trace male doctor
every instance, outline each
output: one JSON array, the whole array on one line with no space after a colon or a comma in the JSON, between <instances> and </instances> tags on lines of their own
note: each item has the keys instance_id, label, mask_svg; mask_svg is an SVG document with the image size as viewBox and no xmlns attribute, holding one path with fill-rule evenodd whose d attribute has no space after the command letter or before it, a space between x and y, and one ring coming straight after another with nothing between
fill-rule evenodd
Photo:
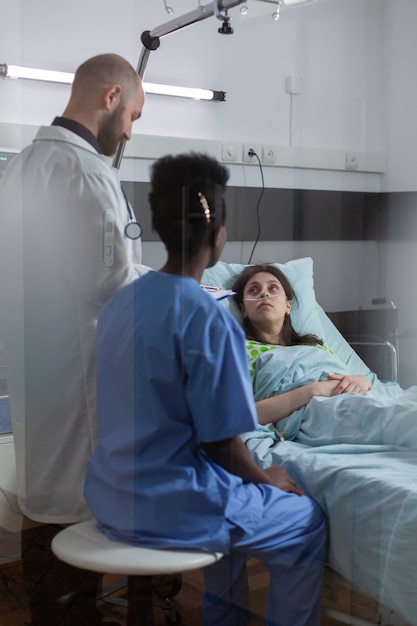
<instances>
[{"instance_id":1,"label":"male doctor","mask_svg":"<svg viewBox=\"0 0 417 626\"><path fill-rule=\"evenodd\" d=\"M17 467L18 502L24 516L22 535L22 562L33 626L92 626L103 623L96 606L97 575L83 572L59 562L50 552L50 541L63 525L87 519L91 516L83 496L85 468L97 441L94 349L97 312L114 292L147 270L141 263L140 239L131 241L124 232L131 215L116 172L105 158L114 154L121 140L130 140L133 122L140 117L145 99L141 81L132 65L116 54L103 54L85 61L76 71L69 102L61 117L57 117L49 127L41 127L32 144L14 158L0 182L0 336L5 343L8 381Z\"/></svg>"}]
</instances>

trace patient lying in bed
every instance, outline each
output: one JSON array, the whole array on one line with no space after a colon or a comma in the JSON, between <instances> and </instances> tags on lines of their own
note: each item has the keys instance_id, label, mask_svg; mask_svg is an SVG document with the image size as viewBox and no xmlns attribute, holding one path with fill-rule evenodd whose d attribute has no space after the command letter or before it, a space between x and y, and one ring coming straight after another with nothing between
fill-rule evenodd
<instances>
[{"instance_id":1,"label":"patient lying in bed","mask_svg":"<svg viewBox=\"0 0 417 626\"><path fill-rule=\"evenodd\" d=\"M417 596L415 592L415 572L417 568L417 549L415 540L417 524L417 453L409 446L416 447L417 397L416 388L404 392L397 384L381 383L341 335L315 299L313 259L301 258L282 263L274 263L288 278L297 295L290 305L290 320L307 345L304 349L293 340L282 341L274 332L266 338L252 336L234 299L230 297L220 303L242 324L253 341L260 339L260 345L254 344L249 349L261 351L259 359L250 354L254 378L254 392L259 405L277 400L292 392L291 385L305 392L311 383L322 386L359 385L356 392L343 393L340 386L336 395L312 396L297 408L269 419L265 425L244 435L244 440L251 456L261 468L280 465L321 505L329 520L329 541L328 564L362 593L375 599L382 608L375 620L381 623L401 623L400 616L410 625L417 626ZM230 290L241 273L247 266L241 263L220 263L206 271L202 283ZM339 372L342 380L324 380L327 372ZM258 311L266 319L273 314L267 306ZM280 299L272 291L266 299L272 304ZM396 442L383 445L366 442L387 440ZM280 441L280 432L294 440ZM317 338L321 338L326 347L317 347ZM320 423L315 425L313 412L319 415ZM308 436L314 445L303 445ZM260 301L266 294L256 296ZM333 443L342 440L350 443Z\"/></svg>"},{"instance_id":2,"label":"patient lying in bed","mask_svg":"<svg viewBox=\"0 0 417 626\"><path fill-rule=\"evenodd\" d=\"M311 446L339 443L388 444L417 449L417 386L404 391L396 382L372 387L370 379L363 375L352 376L342 361L330 350L323 346L320 338L308 334L300 335L292 328L290 313L295 294L289 280L276 266L260 265L246 267L233 286L239 308L243 316L247 342L248 357L260 425L257 437L264 431L266 437L273 436L275 440L289 439Z\"/></svg>"}]
</instances>

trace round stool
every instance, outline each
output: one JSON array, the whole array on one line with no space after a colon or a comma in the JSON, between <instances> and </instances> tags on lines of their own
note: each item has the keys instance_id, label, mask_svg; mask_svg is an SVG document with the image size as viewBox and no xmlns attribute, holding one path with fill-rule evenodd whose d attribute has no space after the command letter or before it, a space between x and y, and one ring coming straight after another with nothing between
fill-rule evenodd
<instances>
[{"instance_id":1,"label":"round stool","mask_svg":"<svg viewBox=\"0 0 417 626\"><path fill-rule=\"evenodd\" d=\"M222 558L223 554L198 551L166 549L157 549L134 546L114 541L108 539L105 534L97 529L95 520L91 520L72 525L59 532L54 538L51 546L54 553L59 559L71 565L83 569L102 573L128 575L128 603L127 626L149 626L153 625L152 608L152 576L156 575L171 574L201 568L211 564Z\"/></svg>"}]
</instances>

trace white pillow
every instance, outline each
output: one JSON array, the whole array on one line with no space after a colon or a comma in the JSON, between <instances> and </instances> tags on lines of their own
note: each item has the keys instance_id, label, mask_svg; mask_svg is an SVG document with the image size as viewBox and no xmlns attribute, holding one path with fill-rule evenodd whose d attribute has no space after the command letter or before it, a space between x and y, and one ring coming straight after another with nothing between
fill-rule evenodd
<instances>
[{"instance_id":1,"label":"white pillow","mask_svg":"<svg viewBox=\"0 0 417 626\"><path fill-rule=\"evenodd\" d=\"M276 263L271 263L283 272L289 280L297 295L298 303L294 303L291 312L291 320L296 331L301 334L310 333L325 341L325 335L320 318L314 289L313 268L313 259L308 257L290 261L284 264ZM247 265L241 264L230 264L219 261L216 265L204 271L201 284L206 285L220 287L224 289L231 289L238 276ZM241 325L242 318L234 298L230 297L219 302L226 307Z\"/></svg>"}]
</instances>

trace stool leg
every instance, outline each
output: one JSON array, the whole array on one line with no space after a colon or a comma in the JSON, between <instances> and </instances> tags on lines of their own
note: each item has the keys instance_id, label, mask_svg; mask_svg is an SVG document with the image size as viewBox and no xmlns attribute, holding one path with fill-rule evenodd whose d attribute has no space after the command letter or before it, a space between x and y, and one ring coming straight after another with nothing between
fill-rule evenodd
<instances>
[{"instance_id":1,"label":"stool leg","mask_svg":"<svg viewBox=\"0 0 417 626\"><path fill-rule=\"evenodd\" d=\"M128 576L128 603L127 626L153 626L152 595L152 576Z\"/></svg>"}]
</instances>

